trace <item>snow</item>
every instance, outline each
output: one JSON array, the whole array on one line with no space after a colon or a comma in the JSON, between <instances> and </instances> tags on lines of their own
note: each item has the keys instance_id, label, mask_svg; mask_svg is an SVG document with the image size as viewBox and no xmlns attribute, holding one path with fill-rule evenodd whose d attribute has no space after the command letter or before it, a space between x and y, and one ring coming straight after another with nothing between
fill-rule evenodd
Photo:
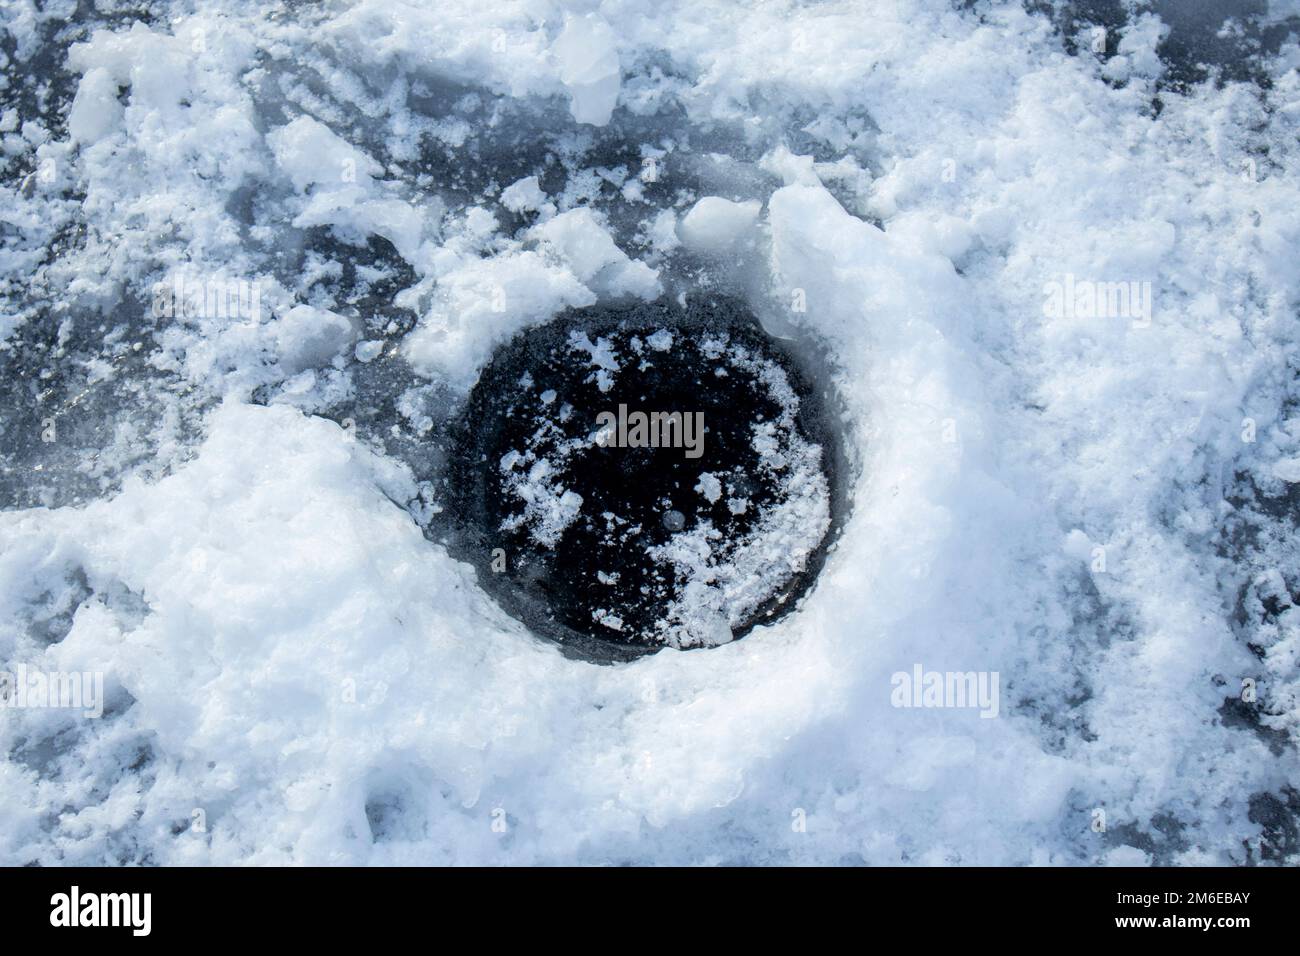
<instances>
[{"instance_id":1,"label":"snow","mask_svg":"<svg viewBox=\"0 0 1300 956\"><path fill-rule=\"evenodd\" d=\"M1294 485L1300 480L1300 419L1296 414L1299 55L1294 39L1259 64L1271 83L1164 85L1160 17L1144 11L1124 25L1116 56L1071 55L1048 17L1018 4L834 0L811 8L723 3L483 3L359 0L266 18L245 5L204 0L149 23L101 20L51 55L69 71L37 104L15 91L55 14L22 3L4 11L19 69L6 67L0 214L0 357L42 385L4 384L1 399L0 666L105 674L105 715L91 722L57 710L10 710L0 728L0 861L11 864L727 863L1020 864L1241 863L1259 858L1266 833L1251 800L1295 787L1300 710ZM850 517L812 593L789 615L734 642L707 578L707 528L684 533L671 559L701 570L696 609L715 646L605 667L568 659L503 613L416 520L439 506L419 462L384 441L468 390L496 345L572 306L689 294L703 281L742 297L770 328L826 348L851 460ZM891 707L890 674L924 668L1001 674L998 718L956 709ZM149 290L178 276L259 283L262 314L149 315ZM1150 316L1044 309L1047 285L1150 282ZM545 540L581 512L581 501L517 461L519 506ZM368 438L341 424L377 391L398 407ZM752 505L721 476L700 475L700 493L739 512ZM605 346L584 340L572 352L597 377L619 370ZM405 279L342 291L339 263ZM1261 693L1247 720L1227 716L1247 677ZM756 553L725 584L741 602ZM812 493L790 529L824 521ZM373 239L391 259L354 263ZM36 441L46 417L59 437Z\"/></svg>"}]
</instances>

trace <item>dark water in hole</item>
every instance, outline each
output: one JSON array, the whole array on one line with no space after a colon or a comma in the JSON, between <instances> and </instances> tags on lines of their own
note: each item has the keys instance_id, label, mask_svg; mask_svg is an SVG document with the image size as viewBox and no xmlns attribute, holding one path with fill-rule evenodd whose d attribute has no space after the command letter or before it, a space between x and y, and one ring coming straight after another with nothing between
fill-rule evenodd
<instances>
[{"instance_id":1,"label":"dark water in hole","mask_svg":"<svg viewBox=\"0 0 1300 956\"><path fill-rule=\"evenodd\" d=\"M667 544L678 530L714 529L713 556L722 564L742 541L761 545L762 519L794 494L781 472L766 468L754 446L754 425L768 422L779 435L782 409L759 369L778 367L799 399L791 441L822 449L816 465L829 518L823 532L801 528L813 546L798 567L760 576L762 599L732 622L730 637L737 638L788 613L815 579L843 517L845 496L840 440L829 412L834 400L817 388L808 363L765 334L751 315L731 299L713 298L684 309L667 302L625 308L577 310L521 334L497 350L461 412L451 434L451 455L443 491L459 533L450 550L476 568L480 585L516 618L582 657L605 661L628 660L664 646L663 623L672 603L684 597L684 581L671 564L652 559L652 549ZM701 413L706 429L698 457L688 457L686 447L601 447L588 443L601 411L616 411L621 403L631 411ZM582 497L578 513L550 540L538 541L537 522L517 521L528 509L509 486L542 458L552 464L551 486ZM587 353L572 346L573 333L617 344L620 367L605 392ZM717 352L724 338L730 348L759 360L739 368ZM664 329L674 338L672 348L660 352L646 342ZM531 450L538 456L503 470L502 458ZM705 472L720 479L710 495L697 489Z\"/></svg>"}]
</instances>

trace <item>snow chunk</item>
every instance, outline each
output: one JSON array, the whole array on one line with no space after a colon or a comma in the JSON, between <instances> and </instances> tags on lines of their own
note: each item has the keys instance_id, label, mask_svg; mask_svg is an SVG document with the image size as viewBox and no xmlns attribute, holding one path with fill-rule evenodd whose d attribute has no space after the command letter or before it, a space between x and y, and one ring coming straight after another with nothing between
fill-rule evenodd
<instances>
[{"instance_id":1,"label":"snow chunk","mask_svg":"<svg viewBox=\"0 0 1300 956\"><path fill-rule=\"evenodd\" d=\"M337 355L345 351L352 343L355 333L352 323L346 318L330 311L302 304L295 306L274 322L272 327L276 349L282 367L290 374L327 364Z\"/></svg>"},{"instance_id":2,"label":"snow chunk","mask_svg":"<svg viewBox=\"0 0 1300 956\"><path fill-rule=\"evenodd\" d=\"M950 260L956 260L966 253L972 244L975 232L967 222L955 216L940 214L904 213L888 222L888 235L892 238L900 238L920 252L942 255Z\"/></svg>"},{"instance_id":3,"label":"snow chunk","mask_svg":"<svg viewBox=\"0 0 1300 956\"><path fill-rule=\"evenodd\" d=\"M303 116L267 134L266 139L281 169L286 173L297 192L310 195L292 223L300 229L329 224L364 235L379 235L389 240L405 260L415 263L425 223L424 214L403 200L382 196L374 179L384 172L380 164L333 133L329 128L309 117ZM427 205L438 221L444 208L439 201Z\"/></svg>"},{"instance_id":4,"label":"snow chunk","mask_svg":"<svg viewBox=\"0 0 1300 956\"><path fill-rule=\"evenodd\" d=\"M525 524L530 525L530 536L544 547L553 548L569 525L577 518L583 503L582 496L557 484L554 477L557 468L549 461L544 459L535 462L527 472L517 473L514 468L524 456L512 457L508 454L500 464L501 471L506 474L506 486L510 494L524 503L523 511L512 515L502 522L503 529L511 530Z\"/></svg>"},{"instance_id":5,"label":"snow chunk","mask_svg":"<svg viewBox=\"0 0 1300 956\"><path fill-rule=\"evenodd\" d=\"M663 352L671 349L673 344L673 338L671 333L666 329L661 329L646 338L646 342L652 349Z\"/></svg>"},{"instance_id":6,"label":"snow chunk","mask_svg":"<svg viewBox=\"0 0 1300 956\"><path fill-rule=\"evenodd\" d=\"M677 234L677 218L671 209L665 209L660 211L652 218L646 221L644 225L647 236L655 251L661 255L668 254L682 244Z\"/></svg>"},{"instance_id":7,"label":"snow chunk","mask_svg":"<svg viewBox=\"0 0 1300 956\"><path fill-rule=\"evenodd\" d=\"M593 612L593 619L604 626L616 631L622 631L624 624L622 618L606 609L600 609Z\"/></svg>"},{"instance_id":8,"label":"snow chunk","mask_svg":"<svg viewBox=\"0 0 1300 956\"><path fill-rule=\"evenodd\" d=\"M547 195L540 187L538 176L529 176L516 181L504 190L501 195L501 203L508 210L516 213L536 211L554 214L555 206L547 201Z\"/></svg>"},{"instance_id":9,"label":"snow chunk","mask_svg":"<svg viewBox=\"0 0 1300 956\"><path fill-rule=\"evenodd\" d=\"M565 307L592 305L596 297L574 277L569 269L549 263L537 252L529 251L506 254L489 259L466 258L440 278L437 298L417 328L405 340L406 357L418 373L429 376L439 375L467 387L474 381L478 369L496 344L529 322L544 320Z\"/></svg>"},{"instance_id":10,"label":"snow chunk","mask_svg":"<svg viewBox=\"0 0 1300 956\"><path fill-rule=\"evenodd\" d=\"M286 125L268 133L266 139L280 167L289 177L297 191L304 192L313 184L336 185L354 184L362 191L368 190L373 178L381 174L382 168L377 162L339 137L321 123L307 116L301 116Z\"/></svg>"},{"instance_id":11,"label":"snow chunk","mask_svg":"<svg viewBox=\"0 0 1300 956\"><path fill-rule=\"evenodd\" d=\"M588 14L581 17L567 16L563 31L552 47L552 53L559 66L559 77L571 96L570 111L576 122L603 127L609 122L620 92L621 68L617 51L617 39L609 24L597 14Z\"/></svg>"},{"instance_id":12,"label":"snow chunk","mask_svg":"<svg viewBox=\"0 0 1300 956\"><path fill-rule=\"evenodd\" d=\"M1151 865L1151 858L1149 854L1141 849L1130 845L1120 845L1106 852L1102 865L1109 867L1144 867Z\"/></svg>"},{"instance_id":13,"label":"snow chunk","mask_svg":"<svg viewBox=\"0 0 1300 956\"><path fill-rule=\"evenodd\" d=\"M1075 529L1067 534L1062 544L1062 551L1069 556L1081 560L1089 559L1094 546L1088 535L1081 530Z\"/></svg>"},{"instance_id":14,"label":"snow chunk","mask_svg":"<svg viewBox=\"0 0 1300 956\"><path fill-rule=\"evenodd\" d=\"M578 279L597 292L612 295L633 295L649 301L660 293L658 273L644 263L630 259L615 243L608 232L590 209L584 207L566 212L531 230L531 235L550 244L569 265Z\"/></svg>"},{"instance_id":15,"label":"snow chunk","mask_svg":"<svg viewBox=\"0 0 1300 956\"><path fill-rule=\"evenodd\" d=\"M1274 476L1289 483L1300 483L1300 457L1292 457L1275 462L1271 469Z\"/></svg>"},{"instance_id":16,"label":"snow chunk","mask_svg":"<svg viewBox=\"0 0 1300 956\"><path fill-rule=\"evenodd\" d=\"M601 392L609 392L614 383L613 373L621 369L609 340L600 336L594 344L585 333L570 332L569 341L570 349L587 352L591 365L598 369L594 376Z\"/></svg>"},{"instance_id":17,"label":"snow chunk","mask_svg":"<svg viewBox=\"0 0 1300 956\"><path fill-rule=\"evenodd\" d=\"M713 473L706 473L701 474L694 490L700 493L711 503L716 503L722 496L722 486L720 481Z\"/></svg>"},{"instance_id":18,"label":"snow chunk","mask_svg":"<svg viewBox=\"0 0 1300 956\"><path fill-rule=\"evenodd\" d=\"M121 122L124 110L117 98L118 85L106 69L95 68L86 72L81 80L68 117L68 132L73 140L84 145L90 145L102 139Z\"/></svg>"}]
</instances>

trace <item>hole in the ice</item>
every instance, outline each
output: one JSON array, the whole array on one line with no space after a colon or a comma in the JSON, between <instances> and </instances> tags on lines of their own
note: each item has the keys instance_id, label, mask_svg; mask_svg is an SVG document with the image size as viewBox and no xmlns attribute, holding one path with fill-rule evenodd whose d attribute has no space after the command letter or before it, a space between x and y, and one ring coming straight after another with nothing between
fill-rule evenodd
<instances>
[{"instance_id":1,"label":"hole in the ice","mask_svg":"<svg viewBox=\"0 0 1300 956\"><path fill-rule=\"evenodd\" d=\"M518 335L496 351L467 400L453 429L446 494L459 529L452 550L475 566L481 586L514 617L583 658L606 661L626 660L665 647L689 648L725 644L790 612L813 583L845 514L843 454L829 378L816 352L768 336L749 311L730 298L701 298L685 307L663 300L652 305L575 310Z\"/></svg>"},{"instance_id":2,"label":"hole in the ice","mask_svg":"<svg viewBox=\"0 0 1300 956\"><path fill-rule=\"evenodd\" d=\"M427 837L428 817L426 804L422 796L431 789L419 771L405 769L401 771L376 771L371 773L367 782L367 793L364 805L364 813L373 843L418 841Z\"/></svg>"},{"instance_id":3,"label":"hole in the ice","mask_svg":"<svg viewBox=\"0 0 1300 956\"><path fill-rule=\"evenodd\" d=\"M373 843L385 842L401 838L409 828L409 820L405 811L410 795L403 792L385 791L370 795L366 802L364 810Z\"/></svg>"}]
</instances>

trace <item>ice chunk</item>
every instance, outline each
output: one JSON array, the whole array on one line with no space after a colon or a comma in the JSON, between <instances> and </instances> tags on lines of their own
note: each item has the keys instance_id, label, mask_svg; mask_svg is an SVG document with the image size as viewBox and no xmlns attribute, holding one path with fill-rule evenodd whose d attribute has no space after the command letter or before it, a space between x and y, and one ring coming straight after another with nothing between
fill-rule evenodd
<instances>
[{"instance_id":1,"label":"ice chunk","mask_svg":"<svg viewBox=\"0 0 1300 956\"><path fill-rule=\"evenodd\" d=\"M724 252L755 224L762 206L758 201L735 202L716 196L708 196L699 200L678 226L678 234L683 242L691 249L702 252Z\"/></svg>"}]
</instances>

